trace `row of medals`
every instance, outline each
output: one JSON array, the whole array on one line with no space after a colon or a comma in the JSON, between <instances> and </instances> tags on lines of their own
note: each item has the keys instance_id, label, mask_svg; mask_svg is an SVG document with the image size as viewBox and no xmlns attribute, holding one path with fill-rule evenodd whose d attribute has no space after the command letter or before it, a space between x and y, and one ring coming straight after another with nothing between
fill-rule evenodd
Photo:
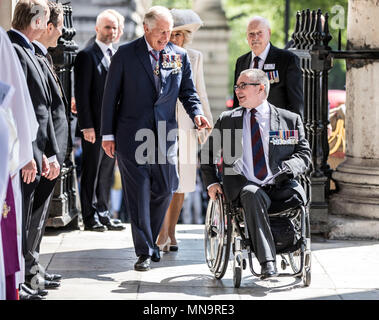
<instances>
[{"instance_id":1,"label":"row of medals","mask_svg":"<svg viewBox=\"0 0 379 320\"><path fill-rule=\"evenodd\" d=\"M175 69L171 72L174 74L178 73L180 70L182 66L181 56L179 54L175 55L171 55L166 54L162 55L162 59L163 57L162 67L165 69ZM155 75L159 76L160 71L159 70L159 64L157 63L154 70Z\"/></svg>"}]
</instances>

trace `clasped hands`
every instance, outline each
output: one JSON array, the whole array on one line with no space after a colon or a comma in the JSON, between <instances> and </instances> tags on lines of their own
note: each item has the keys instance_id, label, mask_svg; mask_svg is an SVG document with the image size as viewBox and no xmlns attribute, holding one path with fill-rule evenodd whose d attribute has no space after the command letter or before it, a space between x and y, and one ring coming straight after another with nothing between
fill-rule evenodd
<instances>
[{"instance_id":1,"label":"clasped hands","mask_svg":"<svg viewBox=\"0 0 379 320\"><path fill-rule=\"evenodd\" d=\"M60 172L60 166L57 160L55 160L51 162L49 162L47 158L44 154L42 160L42 170L41 175L47 179L49 180L53 180L59 176ZM37 167L36 162L33 158L31 161L24 166L21 170L21 175L23 179L23 181L27 184L34 182L37 172Z\"/></svg>"}]
</instances>

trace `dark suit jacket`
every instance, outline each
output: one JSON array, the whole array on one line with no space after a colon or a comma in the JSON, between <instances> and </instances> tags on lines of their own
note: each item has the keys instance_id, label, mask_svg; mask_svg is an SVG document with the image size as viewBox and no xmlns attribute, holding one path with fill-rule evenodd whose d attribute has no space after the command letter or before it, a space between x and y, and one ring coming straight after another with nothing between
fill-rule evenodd
<instances>
[{"instance_id":1,"label":"dark suit jacket","mask_svg":"<svg viewBox=\"0 0 379 320\"><path fill-rule=\"evenodd\" d=\"M52 103L51 93L44 73L37 59L24 39L13 30L8 31L8 35L18 56L25 75L29 91L39 126L36 139L33 143L33 150L34 158L37 164L37 169L39 173L41 173L42 163L42 155L44 154L48 157L59 153L59 149L54 132L52 117L50 107Z\"/></svg>"},{"instance_id":2,"label":"dark suit jacket","mask_svg":"<svg viewBox=\"0 0 379 320\"><path fill-rule=\"evenodd\" d=\"M80 130L90 128L94 128L97 136L100 134L101 118L101 109L104 89L108 68L105 58L99 46L95 43L79 52L75 60L74 68L75 90L75 95L77 110L78 123Z\"/></svg>"},{"instance_id":3,"label":"dark suit jacket","mask_svg":"<svg viewBox=\"0 0 379 320\"><path fill-rule=\"evenodd\" d=\"M35 47L37 58L45 75L46 76L51 93L52 98L51 111L54 130L55 135L59 149L59 153L57 155L57 159L61 167L64 162L67 150L68 140L68 121L66 111L68 108L68 102L65 96L63 88L58 78L54 72L47 59L43 54L39 47L35 45Z\"/></svg>"},{"instance_id":4,"label":"dark suit jacket","mask_svg":"<svg viewBox=\"0 0 379 320\"><path fill-rule=\"evenodd\" d=\"M228 200L235 200L240 191L248 182L248 181L238 169L237 163L243 160L242 134L243 130L243 116L246 109L241 107L232 110L223 112L216 123L210 137L203 147L201 152L201 168L204 184L206 187L213 183L219 182L214 159L222 152L223 156L223 168L222 178L225 195ZM284 163L291 169L293 178L305 172L311 162L311 152L308 141L306 140L302 121L299 115L276 107L270 104L270 131L289 130L298 130L298 144L291 144L275 145L270 142L269 149L269 165L273 174L277 173L279 169ZM306 203L306 196L302 187L294 180L292 180L293 188L299 192ZM229 135L224 133L225 129L231 129L231 143L226 140ZM229 155L236 155L232 157Z\"/></svg>"},{"instance_id":5,"label":"dark suit jacket","mask_svg":"<svg viewBox=\"0 0 379 320\"><path fill-rule=\"evenodd\" d=\"M270 69L263 67L263 71L267 72L277 70L279 74L279 83L270 83L270 90L268 98L268 102L280 108L286 109L301 115L302 119L304 114L303 87L302 72L300 68L300 64L299 59L296 55L289 51L277 48L271 44L267 57L263 65L275 65L275 69ZM234 83L235 85L241 72L249 68L251 63L252 57L251 51L237 59L235 70ZM234 91L234 100L233 107L235 108L239 106L238 99Z\"/></svg>"},{"instance_id":6,"label":"dark suit jacket","mask_svg":"<svg viewBox=\"0 0 379 320\"><path fill-rule=\"evenodd\" d=\"M177 73L171 68L163 68L161 56L160 76L162 85L160 92L156 90L151 62L145 39L142 37L131 42L121 46L113 57L106 83L103 102L101 135L115 134L116 149L117 155L136 163L135 155L137 147L142 144L141 140L136 139L136 133L141 129L151 129L158 141L158 152L163 155L165 162L169 163L163 169L165 177L172 181L168 184L172 186L177 185L177 176L174 164L177 158L176 137L167 139L167 135L173 129L177 129L176 114L176 103L179 98L192 121L196 115L203 114L200 101L193 83L189 57L185 50L168 42L163 53L172 55L176 54L180 55L182 65ZM162 124L166 126L165 131L157 135L157 130Z\"/></svg>"}]
</instances>

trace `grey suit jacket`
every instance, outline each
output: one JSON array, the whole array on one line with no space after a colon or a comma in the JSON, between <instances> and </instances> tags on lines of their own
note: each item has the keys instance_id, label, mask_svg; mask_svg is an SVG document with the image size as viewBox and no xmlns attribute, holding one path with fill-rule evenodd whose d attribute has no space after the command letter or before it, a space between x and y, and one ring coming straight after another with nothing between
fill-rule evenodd
<instances>
[{"instance_id":1,"label":"grey suit jacket","mask_svg":"<svg viewBox=\"0 0 379 320\"><path fill-rule=\"evenodd\" d=\"M242 145L243 119L245 108L239 107L230 111L226 111L221 114L215 125L211 135L201 151L201 169L204 183L206 187L213 183L220 182L220 175L217 174L217 159L222 153L223 161L221 177L226 198L231 201L237 198L241 190L248 182L239 169L238 162L242 161L243 147L252 147ZM306 171L311 162L311 152L308 141L306 140L302 120L298 114L278 108L270 104L270 132L276 132L282 130L297 130L298 136L298 142L295 144L275 144L270 142L269 149L269 165L273 174L277 173L280 167L285 163L291 170L293 178L295 178ZM306 202L306 197L303 188L293 179L291 182L295 188Z\"/></svg>"}]
</instances>

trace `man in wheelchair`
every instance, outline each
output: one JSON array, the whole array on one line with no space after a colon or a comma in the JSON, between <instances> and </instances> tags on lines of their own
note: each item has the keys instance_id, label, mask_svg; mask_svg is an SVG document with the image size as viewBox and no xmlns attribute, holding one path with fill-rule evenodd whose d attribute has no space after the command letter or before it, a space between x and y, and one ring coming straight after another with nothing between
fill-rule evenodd
<instances>
[{"instance_id":1,"label":"man in wheelchair","mask_svg":"<svg viewBox=\"0 0 379 320\"><path fill-rule=\"evenodd\" d=\"M303 124L300 116L292 112L275 107L267 102L270 86L266 73L258 69L248 69L241 73L234 88L239 101L239 107L222 113L216 123L211 135L201 151L201 169L204 183L211 199L215 200L217 193L222 194L226 201L239 203L244 209L253 250L261 266L262 279L277 276L276 259L276 251L268 214L271 204L277 207L271 209L277 211L288 209L288 204L297 203L306 203L306 195L301 185L297 182L296 178L307 170L311 161L311 151L308 142L305 137ZM218 175L216 163L221 154L223 158L222 173ZM219 185L221 177L223 187ZM276 82L273 86L281 84Z\"/></svg>"}]
</instances>

